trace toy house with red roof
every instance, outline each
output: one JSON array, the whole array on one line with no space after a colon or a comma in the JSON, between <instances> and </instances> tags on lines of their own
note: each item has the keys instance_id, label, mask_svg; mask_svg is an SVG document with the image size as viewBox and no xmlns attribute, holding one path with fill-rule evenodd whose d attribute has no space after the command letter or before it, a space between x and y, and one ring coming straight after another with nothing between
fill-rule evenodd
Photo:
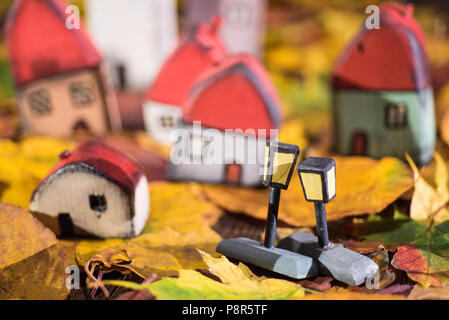
<instances>
[{"instance_id":1,"label":"toy house with red roof","mask_svg":"<svg viewBox=\"0 0 449 320\"><path fill-rule=\"evenodd\" d=\"M222 183L249 186L259 185L262 180L262 174L267 140L276 139L281 120L279 99L272 83L266 71L256 58L248 55L238 55L228 57L221 63L203 74L196 82L189 94L183 107L185 111L183 119L185 130L179 130L178 142L172 147L171 158L168 173L171 180L188 180L211 183Z\"/></svg>"},{"instance_id":2,"label":"toy house with red roof","mask_svg":"<svg viewBox=\"0 0 449 320\"><path fill-rule=\"evenodd\" d=\"M58 135L69 135L78 129L85 129L94 134L103 134L109 130L121 127L119 113L112 93L103 78L101 56L83 29L68 29L65 24L68 17L66 13L67 4L60 0L16 0L11 7L7 20L5 34L13 78L16 88L23 129L39 134Z\"/></svg>"},{"instance_id":3,"label":"toy house with red roof","mask_svg":"<svg viewBox=\"0 0 449 320\"><path fill-rule=\"evenodd\" d=\"M393 156L403 159L406 152L419 164L428 163L432 158L436 138L433 95L423 33L417 22L413 17L413 6L409 4L386 3L380 6L380 29L368 29L364 27L344 52L337 63L333 72L335 134L337 151L346 155L365 155L374 157Z\"/></svg>"},{"instance_id":4,"label":"toy house with red roof","mask_svg":"<svg viewBox=\"0 0 449 320\"><path fill-rule=\"evenodd\" d=\"M133 237L140 234L149 216L149 192L147 179L138 165L126 156L115 150L97 142L86 142L71 153L66 151L60 155L60 160L33 193L30 203L30 211L45 225L54 231L56 235L66 237L92 235L103 238L120 237Z\"/></svg>"},{"instance_id":5,"label":"toy house with red roof","mask_svg":"<svg viewBox=\"0 0 449 320\"><path fill-rule=\"evenodd\" d=\"M203 24L199 26L183 40L177 49L168 59L161 70L155 81L149 89L143 111L145 126L150 135L160 143L168 145L172 144L170 137L174 129L176 129L182 118L183 112L183 103L196 79L201 74L205 71L221 61L227 55L226 51L217 34L220 22L217 18L209 24Z\"/></svg>"}]
</instances>

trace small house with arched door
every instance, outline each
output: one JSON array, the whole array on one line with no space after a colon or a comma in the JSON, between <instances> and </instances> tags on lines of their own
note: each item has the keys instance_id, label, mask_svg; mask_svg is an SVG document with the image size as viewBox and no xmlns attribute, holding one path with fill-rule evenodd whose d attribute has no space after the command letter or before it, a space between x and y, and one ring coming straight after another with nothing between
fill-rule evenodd
<instances>
[{"instance_id":1,"label":"small house with arched door","mask_svg":"<svg viewBox=\"0 0 449 320\"><path fill-rule=\"evenodd\" d=\"M149 89L143 107L143 112L145 127L150 136L160 143L167 145L172 145L171 133L177 128L181 121L183 114L183 103L196 79L205 71L221 61L228 54L217 33L220 26L220 19L213 19L210 24L201 24L186 36L181 42L178 47L165 63L156 79Z\"/></svg>"},{"instance_id":2,"label":"small house with arched door","mask_svg":"<svg viewBox=\"0 0 449 320\"><path fill-rule=\"evenodd\" d=\"M380 29L368 29L364 26L361 31L343 52L333 71L334 109L334 121L336 148L338 152L347 155L363 155L379 158L385 156L394 156L403 159L406 152L418 163L423 165L432 159L436 136L433 95L423 33L417 22L413 17L413 6L409 4L386 3L380 6Z\"/></svg>"},{"instance_id":3,"label":"small house with arched door","mask_svg":"<svg viewBox=\"0 0 449 320\"><path fill-rule=\"evenodd\" d=\"M112 129L117 129L121 127L120 117L114 95L103 76L102 57L84 30L82 25L79 29L67 29L66 22L68 16L66 12L67 4L61 0L15 0L9 12L6 24L5 36L13 79L15 83L17 97L23 128L27 131L39 134L66 136L78 129L84 129L94 134L101 135Z\"/></svg>"},{"instance_id":4,"label":"small house with arched door","mask_svg":"<svg viewBox=\"0 0 449 320\"><path fill-rule=\"evenodd\" d=\"M179 130L178 141L172 148L169 166L169 177L173 180L187 180L211 183L221 183L253 186L261 184L262 179L267 140L276 139L281 120L279 100L275 89L266 71L255 57L248 55L227 56L223 62L204 73L195 83L186 100L184 107L183 127Z\"/></svg>"}]
</instances>

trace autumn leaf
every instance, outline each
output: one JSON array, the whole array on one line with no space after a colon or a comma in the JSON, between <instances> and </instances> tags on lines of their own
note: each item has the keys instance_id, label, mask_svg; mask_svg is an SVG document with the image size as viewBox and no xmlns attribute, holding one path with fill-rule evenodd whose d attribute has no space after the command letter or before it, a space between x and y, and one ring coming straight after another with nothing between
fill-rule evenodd
<instances>
[{"instance_id":1,"label":"autumn leaf","mask_svg":"<svg viewBox=\"0 0 449 320\"><path fill-rule=\"evenodd\" d=\"M328 220L336 220L346 216L365 214L374 214L380 212L413 186L413 180L410 172L404 163L394 158L385 158L378 160L360 157L336 157L337 187L337 197L327 205L327 212ZM202 189L207 198L216 205L231 212L242 213L260 219L266 219L267 211L267 204L269 197L269 190L265 189L258 190L227 186L203 185ZM293 174L289 189L281 194L279 213L279 219L293 226L315 226L315 219L314 206L305 200L297 174Z\"/></svg>"},{"instance_id":2,"label":"autumn leaf","mask_svg":"<svg viewBox=\"0 0 449 320\"><path fill-rule=\"evenodd\" d=\"M0 196L1 202L17 205L27 209L32 193L41 181L57 161L60 153L65 150L71 150L76 146L72 141L42 137L29 137L17 143L10 140L0 140L0 150L2 150L0 157L0 182L4 183L7 187Z\"/></svg>"},{"instance_id":3,"label":"autumn leaf","mask_svg":"<svg viewBox=\"0 0 449 320\"><path fill-rule=\"evenodd\" d=\"M215 224L223 213L218 207L202 198L201 190L199 185L194 183L175 183L159 182L150 184L151 213L144 229L143 233L150 233L154 231L162 230L168 226L182 233L187 233L201 229L204 224L211 225Z\"/></svg>"},{"instance_id":4,"label":"autumn leaf","mask_svg":"<svg viewBox=\"0 0 449 320\"><path fill-rule=\"evenodd\" d=\"M449 288L445 287L437 288L424 288L419 285L415 285L410 293L407 297L408 300L449 300Z\"/></svg>"},{"instance_id":5,"label":"autumn leaf","mask_svg":"<svg viewBox=\"0 0 449 320\"><path fill-rule=\"evenodd\" d=\"M65 299L69 291L66 286L66 275L65 271L68 264L62 245L57 240L54 234L44 226L28 212L18 207L0 203L0 241L1 245L0 256L0 299Z\"/></svg>"},{"instance_id":6,"label":"autumn leaf","mask_svg":"<svg viewBox=\"0 0 449 320\"><path fill-rule=\"evenodd\" d=\"M201 252L204 261L209 268L209 272L220 279L221 282L214 280L196 271L190 270L179 270L179 278L169 278L165 277L158 281L151 283L139 284L131 282L121 281L105 281L104 284L109 284L116 285L135 290L148 290L159 299L164 300L173 300L177 299L188 300L202 300L206 299L219 300L236 300L287 299L302 297L304 294L304 289L299 285L289 281L262 277L258 277L251 272L248 267L240 263L238 267L228 261L226 257L214 258L206 253Z\"/></svg>"},{"instance_id":7,"label":"autumn leaf","mask_svg":"<svg viewBox=\"0 0 449 320\"><path fill-rule=\"evenodd\" d=\"M435 162L435 169L434 180L432 183L428 183L418 170L418 169L409 156L407 154L407 159L413 171L415 179L415 187L411 203L410 211L410 215L412 219L428 224L439 224L449 219L449 209L447 208L449 203L449 177L448 166L439 153L435 152L434 154Z\"/></svg>"},{"instance_id":8,"label":"autumn leaf","mask_svg":"<svg viewBox=\"0 0 449 320\"><path fill-rule=\"evenodd\" d=\"M374 293L352 292L354 291L344 290L345 291L329 292L319 293L315 294L307 295L300 300L405 300L405 297L400 295L391 295Z\"/></svg>"},{"instance_id":9,"label":"autumn leaf","mask_svg":"<svg viewBox=\"0 0 449 320\"><path fill-rule=\"evenodd\" d=\"M449 262L447 259L426 250L420 249L413 245L404 245L399 248L392 261L392 264L395 268L406 271L410 278L425 287L440 287L449 285Z\"/></svg>"},{"instance_id":10,"label":"autumn leaf","mask_svg":"<svg viewBox=\"0 0 449 320\"><path fill-rule=\"evenodd\" d=\"M447 235L449 234L449 221L430 228L415 221L411 221L401 224L399 227L392 231L372 234L365 237L365 241L379 241L386 245L393 245L397 247L397 251L392 260L392 265L397 269L406 271L409 277L425 287L433 286L437 287L449 285L449 239Z\"/></svg>"},{"instance_id":11,"label":"autumn leaf","mask_svg":"<svg viewBox=\"0 0 449 320\"><path fill-rule=\"evenodd\" d=\"M206 267L197 249L201 249L214 254L216 246L221 239L216 233L207 226L205 224L201 229L187 234L183 234L168 227L160 232L145 234L128 241L124 241L116 246L109 247L107 246L113 244L107 240L101 242L83 241L77 248L77 259L79 263L83 263L87 259L89 255L93 256L85 262L85 269L91 281L98 283L98 280L93 276L94 270L98 270L102 272L118 271L124 274L134 273L144 279L153 274L160 276L177 276L182 269L202 269ZM95 250L108 247L104 250L94 254ZM104 286L102 288L106 294L108 294Z\"/></svg>"}]
</instances>

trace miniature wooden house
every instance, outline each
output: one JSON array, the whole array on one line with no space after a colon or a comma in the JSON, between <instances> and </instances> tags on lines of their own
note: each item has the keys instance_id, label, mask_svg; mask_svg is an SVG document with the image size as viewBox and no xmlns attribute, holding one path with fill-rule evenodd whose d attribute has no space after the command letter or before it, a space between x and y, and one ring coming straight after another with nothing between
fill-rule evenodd
<instances>
[{"instance_id":1,"label":"miniature wooden house","mask_svg":"<svg viewBox=\"0 0 449 320\"><path fill-rule=\"evenodd\" d=\"M417 163L424 164L431 160L436 138L433 95L423 34L418 24L413 17L413 6L388 3L380 6L380 29L362 29L340 58L333 72L335 134L337 151L346 155L365 155L377 158L384 156L395 156L403 159L408 152Z\"/></svg>"},{"instance_id":2,"label":"miniature wooden house","mask_svg":"<svg viewBox=\"0 0 449 320\"><path fill-rule=\"evenodd\" d=\"M133 237L138 235L142 230L149 215L149 193L147 180L141 169L134 162L124 155L110 148L95 142L86 142L73 152L65 152L61 154L60 160L33 193L30 203L30 211L57 235L69 237L74 236L92 235L103 238L118 237Z\"/></svg>"},{"instance_id":3,"label":"miniature wooden house","mask_svg":"<svg viewBox=\"0 0 449 320\"><path fill-rule=\"evenodd\" d=\"M214 16L220 16L223 20L223 25L220 31L220 35L230 52L235 53L248 53L260 57L262 54L262 45L265 32L265 17L268 0L188 0L186 3L186 10L185 17L186 23L185 27L188 31L200 23L208 22Z\"/></svg>"},{"instance_id":4,"label":"miniature wooden house","mask_svg":"<svg viewBox=\"0 0 449 320\"><path fill-rule=\"evenodd\" d=\"M188 137L180 136L178 142L172 147L172 155L168 170L169 178L175 180L191 180L201 182L235 184L247 186L261 185L267 140L276 139L281 120L279 100L275 89L266 71L256 58L248 55L228 56L220 65L218 65L206 72L198 79L190 92L185 104L184 127L189 133ZM201 131L197 129L197 124L201 124Z\"/></svg>"},{"instance_id":5,"label":"miniature wooden house","mask_svg":"<svg viewBox=\"0 0 449 320\"><path fill-rule=\"evenodd\" d=\"M197 77L206 70L218 63L225 57L227 53L217 33L220 21L214 19L211 24L203 24L199 26L183 40L177 49L168 59L164 65L155 81L149 89L143 109L144 120L146 129L152 137L160 143L168 145L172 144L170 137L174 129L176 129L181 120L183 113L182 105Z\"/></svg>"},{"instance_id":6,"label":"miniature wooden house","mask_svg":"<svg viewBox=\"0 0 449 320\"><path fill-rule=\"evenodd\" d=\"M7 20L6 31L6 42L8 49L13 78L15 83L22 124L25 130L40 134L57 135L69 135L78 129L85 129L94 134L103 134L109 130L120 127L120 118L113 94L106 85L101 68L102 58L82 28L69 30L66 26L66 4L60 0L16 0L11 7Z\"/></svg>"},{"instance_id":7,"label":"miniature wooden house","mask_svg":"<svg viewBox=\"0 0 449 320\"><path fill-rule=\"evenodd\" d=\"M86 0L86 11L88 28L100 50L107 60L113 71L116 87L123 89L129 89L136 90L145 89L155 78L167 56L175 49L178 37L176 0Z\"/></svg>"}]
</instances>

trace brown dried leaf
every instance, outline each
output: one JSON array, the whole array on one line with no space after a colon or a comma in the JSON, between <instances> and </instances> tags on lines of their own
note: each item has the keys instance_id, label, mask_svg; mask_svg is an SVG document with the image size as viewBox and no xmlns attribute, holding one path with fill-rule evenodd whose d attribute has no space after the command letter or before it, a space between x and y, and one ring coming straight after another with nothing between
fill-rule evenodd
<instances>
[{"instance_id":1,"label":"brown dried leaf","mask_svg":"<svg viewBox=\"0 0 449 320\"><path fill-rule=\"evenodd\" d=\"M0 252L0 299L65 299L69 291L66 286L66 277L68 276L65 272L68 262L62 246L51 231L44 226L28 212L18 207L0 203L0 241L1 245Z\"/></svg>"}]
</instances>

